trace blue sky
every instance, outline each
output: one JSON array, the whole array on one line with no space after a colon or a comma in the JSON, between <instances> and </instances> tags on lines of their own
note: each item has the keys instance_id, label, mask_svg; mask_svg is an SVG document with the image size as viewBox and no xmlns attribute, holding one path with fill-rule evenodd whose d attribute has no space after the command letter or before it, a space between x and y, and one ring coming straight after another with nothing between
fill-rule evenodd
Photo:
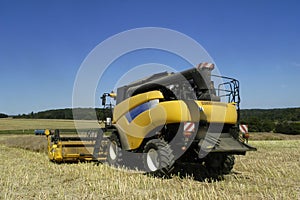
<instances>
[{"instance_id":1,"label":"blue sky","mask_svg":"<svg viewBox=\"0 0 300 200\"><path fill-rule=\"evenodd\" d=\"M157 0L145 1L103 1L31 1L0 0L0 113L19 114L59 108L71 107L73 87L77 72L86 57L99 43L116 34L130 29L144 27L160 27L172 29L188 35L202 45L214 60L222 74L236 78L241 82L242 108L267 108L300 107L299 87L300 83L300 1L261 0L227 1L216 0L196 1L161 1ZM135 56L140 59L134 64L141 64L145 62L162 62L170 65L174 63L183 68L184 62L172 61L172 56L161 59L164 54L158 55L150 51L148 56ZM124 67L121 62L116 62L117 67L126 68L132 62L125 62ZM110 85L116 85L114 80L109 84L109 78L104 90L110 90Z\"/></svg>"}]
</instances>

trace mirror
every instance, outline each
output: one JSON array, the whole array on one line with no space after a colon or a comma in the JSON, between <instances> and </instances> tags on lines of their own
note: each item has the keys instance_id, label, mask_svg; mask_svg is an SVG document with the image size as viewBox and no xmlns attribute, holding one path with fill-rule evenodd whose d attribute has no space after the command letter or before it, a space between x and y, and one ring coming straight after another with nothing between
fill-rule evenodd
<instances>
[{"instance_id":1,"label":"mirror","mask_svg":"<svg viewBox=\"0 0 300 200\"><path fill-rule=\"evenodd\" d=\"M101 98L102 102L102 106L105 106L106 104L106 95L104 93Z\"/></svg>"}]
</instances>

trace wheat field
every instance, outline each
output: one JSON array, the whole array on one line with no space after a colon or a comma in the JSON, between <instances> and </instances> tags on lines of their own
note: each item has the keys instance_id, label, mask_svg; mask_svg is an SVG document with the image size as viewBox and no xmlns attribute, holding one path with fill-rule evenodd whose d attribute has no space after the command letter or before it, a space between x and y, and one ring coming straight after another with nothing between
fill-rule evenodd
<instances>
[{"instance_id":1,"label":"wheat field","mask_svg":"<svg viewBox=\"0 0 300 200\"><path fill-rule=\"evenodd\" d=\"M58 165L49 161L45 152L35 152L17 148L9 147L5 145L0 145L0 163L1 167L0 176L0 199L300 199L300 156L300 140L284 140L282 141L253 141L250 143L258 148L258 152L250 152L245 156L236 156L236 164L232 173L219 180L212 180L196 181L192 176L181 178L174 176L170 179L153 178L143 174L131 171L121 170L111 168L105 164L95 165L95 163L63 164Z\"/></svg>"}]
</instances>

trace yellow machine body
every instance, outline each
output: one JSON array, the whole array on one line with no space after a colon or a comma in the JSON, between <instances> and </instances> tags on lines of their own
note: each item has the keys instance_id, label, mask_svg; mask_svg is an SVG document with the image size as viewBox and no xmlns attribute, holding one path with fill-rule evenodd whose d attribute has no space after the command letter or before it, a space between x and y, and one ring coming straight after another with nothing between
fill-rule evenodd
<instances>
[{"instance_id":1,"label":"yellow machine body","mask_svg":"<svg viewBox=\"0 0 300 200\"><path fill-rule=\"evenodd\" d=\"M139 147L146 136L157 127L168 124L184 122L190 122L192 121L197 122L204 120L210 123L215 123L236 124L237 120L237 111L234 103L227 103L195 100L196 104L199 106L200 118L192 120L191 114L184 100L164 101L160 102L160 99L163 99L163 94L159 91L153 91L141 94L140 94L127 99L114 107L113 123L117 128L122 139L122 144L124 149L129 150L135 149Z\"/></svg>"}]
</instances>

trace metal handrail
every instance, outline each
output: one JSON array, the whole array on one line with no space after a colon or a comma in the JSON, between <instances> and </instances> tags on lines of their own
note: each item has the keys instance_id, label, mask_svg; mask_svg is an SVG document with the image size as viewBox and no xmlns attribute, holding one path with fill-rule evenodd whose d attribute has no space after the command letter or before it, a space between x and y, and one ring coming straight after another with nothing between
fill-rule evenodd
<instances>
[{"instance_id":1,"label":"metal handrail","mask_svg":"<svg viewBox=\"0 0 300 200\"><path fill-rule=\"evenodd\" d=\"M240 114L240 102L241 100L239 90L239 81L233 78L228 77L224 76L214 75L210 75L213 77L221 78L227 80L224 82L219 84L217 89L217 96L222 97L228 97L228 102L231 103L236 103L237 110L238 114L238 120L239 122ZM226 94L222 94L223 91Z\"/></svg>"}]
</instances>

